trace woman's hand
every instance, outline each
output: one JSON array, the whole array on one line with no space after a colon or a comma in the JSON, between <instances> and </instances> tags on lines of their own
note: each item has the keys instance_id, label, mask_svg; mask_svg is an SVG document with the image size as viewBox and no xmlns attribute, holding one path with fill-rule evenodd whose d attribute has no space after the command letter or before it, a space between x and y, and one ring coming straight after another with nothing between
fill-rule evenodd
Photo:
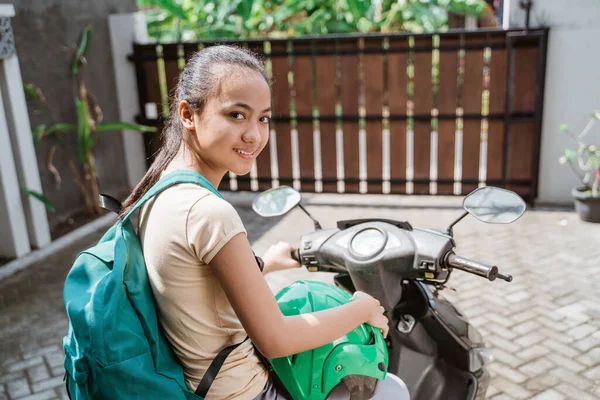
<instances>
[{"instance_id":1,"label":"woman's hand","mask_svg":"<svg viewBox=\"0 0 600 400\"><path fill-rule=\"evenodd\" d=\"M266 273L288 269L298 268L302 265L291 257L291 253L296 249L288 243L280 241L276 244L271 246L264 254L262 258L264 262L264 266L263 273Z\"/></svg>"},{"instance_id":2,"label":"woman's hand","mask_svg":"<svg viewBox=\"0 0 600 400\"><path fill-rule=\"evenodd\" d=\"M387 337L389 329L389 322L387 318L384 314L384 307L381 306L379 301L368 294L357 290L353 295L352 301L359 302L364 307L365 307L369 316L366 323L380 330L384 337Z\"/></svg>"}]
</instances>

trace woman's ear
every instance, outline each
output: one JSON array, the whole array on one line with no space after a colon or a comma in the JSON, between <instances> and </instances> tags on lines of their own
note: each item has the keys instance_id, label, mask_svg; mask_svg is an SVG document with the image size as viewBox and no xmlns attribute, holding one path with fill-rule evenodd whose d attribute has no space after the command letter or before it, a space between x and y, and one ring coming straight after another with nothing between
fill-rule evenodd
<instances>
[{"instance_id":1,"label":"woman's ear","mask_svg":"<svg viewBox=\"0 0 600 400\"><path fill-rule=\"evenodd\" d=\"M195 131L194 120L194 114L190 107L188 102L186 100L182 100L179 104L179 108L178 108L180 119L182 123L184 128L190 131Z\"/></svg>"}]
</instances>

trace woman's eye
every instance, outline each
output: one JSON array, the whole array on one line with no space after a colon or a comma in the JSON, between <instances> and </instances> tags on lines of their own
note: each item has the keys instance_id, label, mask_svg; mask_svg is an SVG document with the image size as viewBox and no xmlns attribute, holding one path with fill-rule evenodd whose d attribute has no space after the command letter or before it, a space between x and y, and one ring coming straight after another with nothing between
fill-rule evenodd
<instances>
[{"instance_id":1,"label":"woman's eye","mask_svg":"<svg viewBox=\"0 0 600 400\"><path fill-rule=\"evenodd\" d=\"M259 120L262 120L260 121L266 124L269 124L270 120L270 117L265 117L267 116L263 117Z\"/></svg>"},{"instance_id":2,"label":"woman's eye","mask_svg":"<svg viewBox=\"0 0 600 400\"><path fill-rule=\"evenodd\" d=\"M235 119L242 120L240 119L244 119L244 115L242 113L236 112L232 112L230 115Z\"/></svg>"}]
</instances>

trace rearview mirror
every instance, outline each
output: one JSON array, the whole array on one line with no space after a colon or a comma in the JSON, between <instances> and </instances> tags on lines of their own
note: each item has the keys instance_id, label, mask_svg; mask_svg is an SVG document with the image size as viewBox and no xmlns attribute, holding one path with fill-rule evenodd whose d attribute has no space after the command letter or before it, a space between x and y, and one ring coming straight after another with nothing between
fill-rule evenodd
<instances>
[{"instance_id":1,"label":"rearview mirror","mask_svg":"<svg viewBox=\"0 0 600 400\"><path fill-rule=\"evenodd\" d=\"M526 204L518 194L508 190L495 187L483 187L477 189L466 196L463 202L463 207L467 212L483 222L490 223L507 224L515 221L522 216L526 209Z\"/></svg>"},{"instance_id":2,"label":"rearview mirror","mask_svg":"<svg viewBox=\"0 0 600 400\"><path fill-rule=\"evenodd\" d=\"M255 212L261 216L268 217L280 216L288 212L299 204L301 200L301 194L289 186L281 186L281 187L270 189L258 195L254 200L252 204L252 207Z\"/></svg>"}]
</instances>

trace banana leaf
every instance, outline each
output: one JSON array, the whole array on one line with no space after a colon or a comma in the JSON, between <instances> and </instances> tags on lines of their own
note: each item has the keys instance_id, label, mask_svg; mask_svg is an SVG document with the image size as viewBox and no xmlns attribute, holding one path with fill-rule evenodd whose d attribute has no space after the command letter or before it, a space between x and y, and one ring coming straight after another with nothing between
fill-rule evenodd
<instances>
[{"instance_id":1,"label":"banana leaf","mask_svg":"<svg viewBox=\"0 0 600 400\"><path fill-rule=\"evenodd\" d=\"M127 130L143 132L155 132L157 131L156 127L142 125L133 123L125 122L103 122L96 127L95 132L101 132L116 131Z\"/></svg>"},{"instance_id":2,"label":"banana leaf","mask_svg":"<svg viewBox=\"0 0 600 400\"><path fill-rule=\"evenodd\" d=\"M44 135L46 130L46 126L45 124L41 124L32 130L32 135L34 146L37 146L40 140Z\"/></svg>"},{"instance_id":3,"label":"banana leaf","mask_svg":"<svg viewBox=\"0 0 600 400\"><path fill-rule=\"evenodd\" d=\"M55 209L47 198L42 194L32 190L26 189L25 192L28 195L38 200L43 203L48 210L52 213L55 213L56 211Z\"/></svg>"},{"instance_id":4,"label":"banana leaf","mask_svg":"<svg viewBox=\"0 0 600 400\"><path fill-rule=\"evenodd\" d=\"M40 101L42 98L42 93L40 88L35 85L31 83L24 83L23 86L24 92L27 98L32 100L36 100Z\"/></svg>"},{"instance_id":5,"label":"banana leaf","mask_svg":"<svg viewBox=\"0 0 600 400\"><path fill-rule=\"evenodd\" d=\"M80 161L85 164L88 162L88 153L92 146L91 129L89 122L88 115L89 115L87 106L85 102L78 98L75 99L77 111L77 117L78 123L77 127L78 131L78 149Z\"/></svg>"},{"instance_id":6,"label":"banana leaf","mask_svg":"<svg viewBox=\"0 0 600 400\"><path fill-rule=\"evenodd\" d=\"M82 33L78 47L73 61L72 72L73 75L77 75L84 63L93 31L91 25L87 25L84 29Z\"/></svg>"}]
</instances>

